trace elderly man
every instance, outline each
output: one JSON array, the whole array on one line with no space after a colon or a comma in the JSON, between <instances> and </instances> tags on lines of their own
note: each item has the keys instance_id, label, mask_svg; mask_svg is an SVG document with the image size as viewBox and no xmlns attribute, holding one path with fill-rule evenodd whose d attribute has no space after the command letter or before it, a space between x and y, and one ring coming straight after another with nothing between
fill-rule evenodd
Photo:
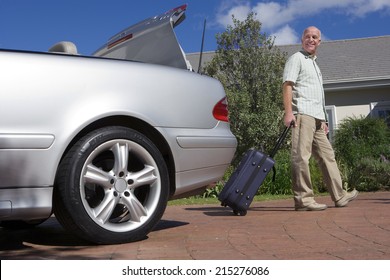
<instances>
[{"instance_id":1,"label":"elderly man","mask_svg":"<svg viewBox=\"0 0 390 280\"><path fill-rule=\"evenodd\" d=\"M348 192L343 189L340 173L338 168L333 149L327 137L328 130L323 87L321 72L316 62L317 49L320 45L321 41L321 31L317 28L312 26L305 29L302 36L302 50L292 55L288 60L285 66L283 77L283 97L285 113L284 120L286 127L294 121L294 127L292 131L292 149L291 153L292 167L292 180L295 206L295 210L300 211L310 211L325 210L327 205L317 203L314 198L313 187L312 189L309 165L309 160L312 155L316 158L323 176L324 181L334 202L336 207L343 207L358 196L358 192L355 190Z\"/></svg>"}]
</instances>

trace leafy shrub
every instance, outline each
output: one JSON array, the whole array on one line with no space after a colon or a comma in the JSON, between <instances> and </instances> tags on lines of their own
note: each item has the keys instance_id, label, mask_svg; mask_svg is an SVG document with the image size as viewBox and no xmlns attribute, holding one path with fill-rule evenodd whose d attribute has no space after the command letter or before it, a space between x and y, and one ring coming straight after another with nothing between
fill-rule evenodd
<instances>
[{"instance_id":1,"label":"leafy shrub","mask_svg":"<svg viewBox=\"0 0 390 280\"><path fill-rule=\"evenodd\" d=\"M374 191L390 189L390 165L388 162L370 158L363 158L357 163L355 170L355 176L351 177L355 186L358 186L359 189L363 191Z\"/></svg>"},{"instance_id":2,"label":"leafy shrub","mask_svg":"<svg viewBox=\"0 0 390 280\"><path fill-rule=\"evenodd\" d=\"M342 175L348 186L355 187L359 190L366 191L373 191L385 188L390 185L390 175L389 173L390 165L387 159L390 157L390 132L384 120L370 117L366 118L361 117L359 118L354 117L347 119L341 123L336 133L334 147Z\"/></svg>"},{"instance_id":3,"label":"leafy shrub","mask_svg":"<svg viewBox=\"0 0 390 280\"><path fill-rule=\"evenodd\" d=\"M336 133L334 147L337 158L349 166L356 166L361 159L368 157L378 158L379 159L381 155L389 156L390 152L390 147L389 145L390 141L389 130L386 124L382 119L372 118L355 117L353 118L348 118L341 123Z\"/></svg>"}]
</instances>

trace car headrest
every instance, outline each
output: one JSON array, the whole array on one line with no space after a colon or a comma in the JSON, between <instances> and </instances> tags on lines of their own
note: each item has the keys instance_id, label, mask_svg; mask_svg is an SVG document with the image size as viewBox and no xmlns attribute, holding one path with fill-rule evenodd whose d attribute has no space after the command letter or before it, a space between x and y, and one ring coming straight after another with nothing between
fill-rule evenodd
<instances>
[{"instance_id":1,"label":"car headrest","mask_svg":"<svg viewBox=\"0 0 390 280\"><path fill-rule=\"evenodd\" d=\"M50 46L49 52L62 53L64 53L76 55L78 54L76 45L72 42L66 41L62 41L55 44L51 47Z\"/></svg>"}]
</instances>

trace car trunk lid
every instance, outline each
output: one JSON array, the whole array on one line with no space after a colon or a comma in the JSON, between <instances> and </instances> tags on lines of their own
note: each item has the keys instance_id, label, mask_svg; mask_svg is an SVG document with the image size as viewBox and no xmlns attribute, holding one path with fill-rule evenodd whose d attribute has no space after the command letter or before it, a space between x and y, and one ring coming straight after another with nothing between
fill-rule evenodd
<instances>
[{"instance_id":1,"label":"car trunk lid","mask_svg":"<svg viewBox=\"0 0 390 280\"><path fill-rule=\"evenodd\" d=\"M185 11L188 5L182 5L163 14L149 18L127 28L110 38L107 43L92 55L95 56L136 61L148 63L164 65L179 68L193 70L190 64L186 59L185 55L177 39L173 29L185 19Z\"/></svg>"}]
</instances>

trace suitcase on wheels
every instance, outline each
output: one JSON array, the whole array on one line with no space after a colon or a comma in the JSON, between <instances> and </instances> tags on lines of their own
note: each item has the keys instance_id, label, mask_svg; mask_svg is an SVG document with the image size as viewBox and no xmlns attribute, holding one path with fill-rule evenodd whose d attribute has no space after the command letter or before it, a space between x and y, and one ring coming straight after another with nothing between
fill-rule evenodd
<instances>
[{"instance_id":1,"label":"suitcase on wheels","mask_svg":"<svg viewBox=\"0 0 390 280\"><path fill-rule=\"evenodd\" d=\"M247 210L252 202L255 195L271 169L274 169L275 162L273 158L285 139L289 130L293 124L293 123L288 127L286 127L277 142L271 153L268 155L256 149L250 149L245 153L238 166L226 183L218 197L222 206L230 206L233 210L234 214L244 216L247 214Z\"/></svg>"}]
</instances>

